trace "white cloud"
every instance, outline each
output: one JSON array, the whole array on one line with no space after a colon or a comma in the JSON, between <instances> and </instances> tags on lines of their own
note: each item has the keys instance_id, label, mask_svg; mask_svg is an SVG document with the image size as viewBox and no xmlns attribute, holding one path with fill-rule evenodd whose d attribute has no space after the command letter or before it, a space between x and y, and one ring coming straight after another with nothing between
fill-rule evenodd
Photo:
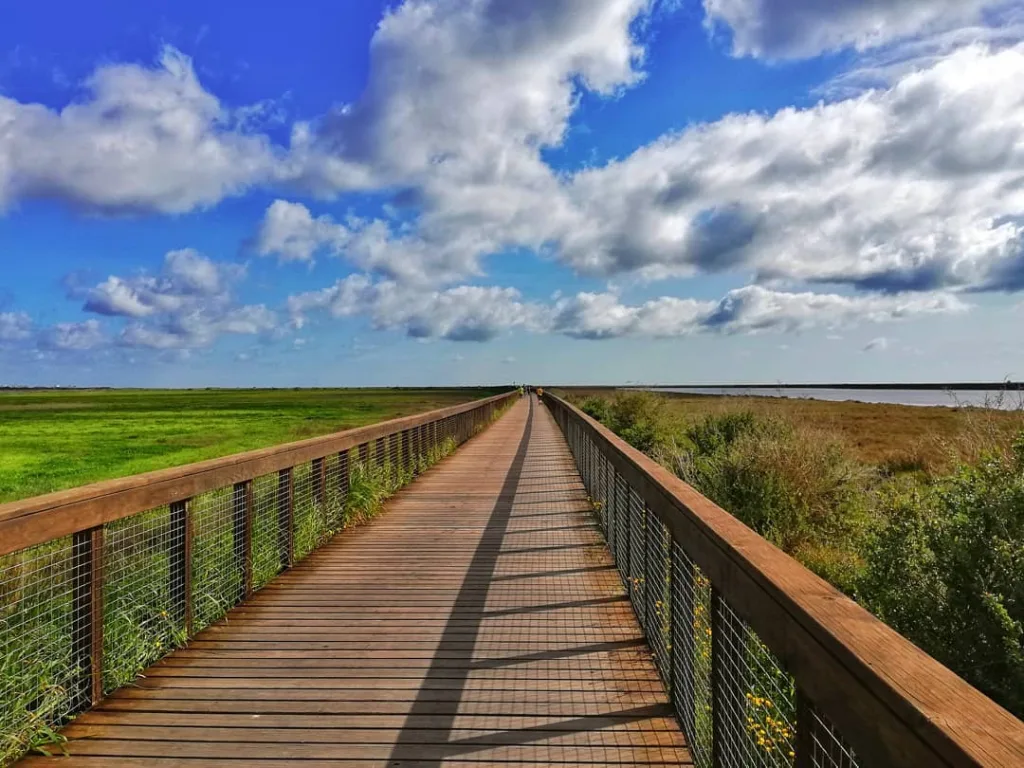
<instances>
[{"instance_id":1,"label":"white cloud","mask_svg":"<svg viewBox=\"0 0 1024 768\"><path fill-rule=\"evenodd\" d=\"M400 329L415 338L442 338L457 341L485 341L511 329L560 334L574 338L596 340L631 336L669 339L701 333L748 334L766 332L791 333L816 328L832 329L864 323L882 323L923 315L967 312L968 306L953 294L941 293L888 296L851 296L774 291L757 285L729 291L719 302L665 296L637 305L623 304L615 293L580 293L572 297L559 297L549 304L525 301L513 288L461 286L440 291L418 288L389 281L375 282L366 275L353 275L324 290L291 296L287 304L295 326L303 328L310 314L325 312L335 317L367 316L376 329Z\"/></svg>"},{"instance_id":2,"label":"white cloud","mask_svg":"<svg viewBox=\"0 0 1024 768\"><path fill-rule=\"evenodd\" d=\"M575 297L559 299L552 307L551 330L574 338L601 339L632 335L667 337L687 335L699 331L702 319L716 306L713 302L664 297L636 306L622 305L616 295L609 293L579 293Z\"/></svg>"},{"instance_id":3,"label":"white cloud","mask_svg":"<svg viewBox=\"0 0 1024 768\"><path fill-rule=\"evenodd\" d=\"M909 71L889 87L805 109L788 108L771 115L734 115L663 137L622 160L557 177L541 160L537 143L522 142L513 133L488 135L507 147L477 155L473 137L465 132L458 147L447 147L423 177L399 197L421 214L415 222L395 230L383 221L338 223L302 209L305 235L296 237L296 254L313 253L315 244L340 253L356 266L402 281L445 283L480 274L482 257L510 248L533 249L564 262L577 272L603 277L632 274L647 278L726 272L759 275L760 280L844 284L863 291L892 293L944 289L1017 291L1024 285L1024 45L996 51L973 45L953 52L926 69ZM429 135L435 115L430 112L411 121Z\"/></svg>"},{"instance_id":4,"label":"white cloud","mask_svg":"<svg viewBox=\"0 0 1024 768\"><path fill-rule=\"evenodd\" d=\"M298 126L292 138L289 174L302 189L327 196L368 186L398 190L388 209L417 212L416 224L396 231L381 220L358 222L344 245L345 253L356 265L402 280L445 282L480 273L479 259L512 244L541 248L547 238L541 223L564 203L556 176L541 157L542 149L562 143L582 88L608 97L641 81L644 50L630 25L651 9L651 0L495 0L469 3L452 0L410 0L385 15L371 44L369 81L361 101L338 110L314 126ZM328 235L296 236L294 248L270 248L285 257L307 259L317 246L341 250L333 235L345 233L333 228ZM296 228L308 233L309 222Z\"/></svg>"},{"instance_id":5,"label":"white cloud","mask_svg":"<svg viewBox=\"0 0 1024 768\"><path fill-rule=\"evenodd\" d=\"M312 262L318 252L325 251L333 255L342 255L355 266L405 282L428 283L444 283L479 273L477 258L495 247L493 242L481 239L468 229L450 233L444 242L429 241L420 236L397 233L385 220L350 217L346 225L336 222L329 214L314 217L305 205L280 199L273 202L266 211L253 243L257 253L264 256L277 256L281 262L293 261Z\"/></svg>"},{"instance_id":6,"label":"white cloud","mask_svg":"<svg viewBox=\"0 0 1024 768\"><path fill-rule=\"evenodd\" d=\"M960 50L930 69L907 75L890 89L807 109L785 109L773 115L735 115L662 138L621 161L575 174L568 187L569 215L558 222L557 246L564 260L580 271L601 275L634 272L650 276L753 270L766 279L844 283L864 290L893 292L951 287L991 290L1017 290L1024 286L1024 46L995 52L976 47Z\"/></svg>"},{"instance_id":7,"label":"white cloud","mask_svg":"<svg viewBox=\"0 0 1024 768\"><path fill-rule=\"evenodd\" d=\"M282 176L278 155L265 137L234 127L231 113L198 82L190 58L168 46L162 51L156 69L130 64L102 65L86 82L87 98L56 111L40 104L24 104L0 95L0 207L22 198L47 197L60 198L80 207L110 211L154 210L173 214L212 204L259 184Z\"/></svg>"},{"instance_id":8,"label":"white cloud","mask_svg":"<svg viewBox=\"0 0 1024 768\"><path fill-rule=\"evenodd\" d=\"M58 323L41 331L38 340L38 346L42 349L56 351L84 351L91 350L104 345L106 341L99 322L95 318L81 322L74 322Z\"/></svg>"},{"instance_id":9,"label":"white cloud","mask_svg":"<svg viewBox=\"0 0 1024 768\"><path fill-rule=\"evenodd\" d=\"M159 350L178 349L184 350L209 347L223 334L257 335L271 334L279 328L277 314L263 305L247 305L228 309L214 308L196 308L180 314L166 316L151 324L131 323L123 328L116 342L122 346L146 348Z\"/></svg>"},{"instance_id":10,"label":"white cloud","mask_svg":"<svg viewBox=\"0 0 1024 768\"><path fill-rule=\"evenodd\" d=\"M281 261L311 261L318 250L325 249L336 253L349 240L349 230L326 215L314 219L306 205L277 199L268 207L255 240L256 252L264 256L277 255Z\"/></svg>"},{"instance_id":11,"label":"white cloud","mask_svg":"<svg viewBox=\"0 0 1024 768\"><path fill-rule=\"evenodd\" d=\"M157 276L142 275L130 278L111 276L87 292L83 310L102 315L141 318L161 313L177 313L200 307L227 303L229 286L245 272L240 266L215 263L193 249L181 249L166 253L162 272Z\"/></svg>"},{"instance_id":12,"label":"white cloud","mask_svg":"<svg viewBox=\"0 0 1024 768\"><path fill-rule=\"evenodd\" d=\"M732 32L733 54L773 58L796 58L812 56L823 52L851 48L862 51L915 35L934 33L982 21L984 12L1015 4L1011 0L703 0L707 24L712 27L728 27Z\"/></svg>"},{"instance_id":13,"label":"white cloud","mask_svg":"<svg viewBox=\"0 0 1024 768\"><path fill-rule=\"evenodd\" d=\"M443 338L456 341L486 341L509 329L519 327L535 327L539 319L537 307L521 302L518 291L512 288L460 286L441 291L419 289L391 281L374 282L365 275L352 275L321 291L300 294L289 299L288 306L295 326L303 327L307 314L320 310L326 311L336 318L367 314L376 329L401 329L412 338Z\"/></svg>"},{"instance_id":14,"label":"white cloud","mask_svg":"<svg viewBox=\"0 0 1024 768\"><path fill-rule=\"evenodd\" d=\"M242 266L214 262L193 249L180 249L166 254L161 272L156 275L144 274L128 278L111 276L85 293L84 310L101 315L126 318L130 321L120 331L116 342L122 346L166 350L184 350L211 346L222 334L268 335L279 331L277 314L263 305L238 305L232 295L232 287L246 273Z\"/></svg>"},{"instance_id":15,"label":"white cloud","mask_svg":"<svg viewBox=\"0 0 1024 768\"><path fill-rule=\"evenodd\" d=\"M853 325L863 322L881 323L919 315L963 313L969 308L957 297L949 294L913 294L898 296L847 296L806 292L796 293L773 291L760 286L748 286L729 292L701 322L703 327L730 333L755 333L769 330L773 331L794 332L814 327L834 328Z\"/></svg>"},{"instance_id":16,"label":"white cloud","mask_svg":"<svg viewBox=\"0 0 1024 768\"><path fill-rule=\"evenodd\" d=\"M0 315L0 342L7 342L20 341L31 337L33 324L29 314L22 312L2 312Z\"/></svg>"},{"instance_id":17,"label":"white cloud","mask_svg":"<svg viewBox=\"0 0 1024 768\"><path fill-rule=\"evenodd\" d=\"M536 148L560 143L574 108L575 79L592 91L608 95L639 80L643 50L631 33L630 24L651 6L649 0L495 0L469 3L456 0L409 0L383 17L371 44L369 81L363 99L330 115L310 139L322 153L351 163L371 165L382 179L403 183L424 175L455 174L495 179L505 174L518 175L520 162L530 166L536 159Z\"/></svg>"},{"instance_id":18,"label":"white cloud","mask_svg":"<svg viewBox=\"0 0 1024 768\"><path fill-rule=\"evenodd\" d=\"M797 293L775 291L759 286L748 286L730 291L719 302L663 297L635 306L622 305L614 294L578 294L575 298L558 300L553 307L552 330L576 338L599 339L629 336L664 338L711 332L731 334L749 334L769 331L791 333L816 328L832 329L867 322L879 323L920 315L964 312L968 307L954 296L947 294L896 296L843 296L835 294Z\"/></svg>"}]
</instances>

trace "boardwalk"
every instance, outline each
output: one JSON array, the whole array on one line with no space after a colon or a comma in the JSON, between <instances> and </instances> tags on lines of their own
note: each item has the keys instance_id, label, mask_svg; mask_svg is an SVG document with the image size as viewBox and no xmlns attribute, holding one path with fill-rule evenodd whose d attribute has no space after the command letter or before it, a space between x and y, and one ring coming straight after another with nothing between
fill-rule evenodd
<instances>
[{"instance_id":1,"label":"boardwalk","mask_svg":"<svg viewBox=\"0 0 1024 768\"><path fill-rule=\"evenodd\" d=\"M689 765L690 757L611 559L592 520L585 494L565 443L548 410L523 399L495 425L397 495L377 522L341 535L154 667L133 687L115 693L66 729L68 757L28 757L24 766L89 766L320 765L362 766L607 765Z\"/></svg>"}]
</instances>

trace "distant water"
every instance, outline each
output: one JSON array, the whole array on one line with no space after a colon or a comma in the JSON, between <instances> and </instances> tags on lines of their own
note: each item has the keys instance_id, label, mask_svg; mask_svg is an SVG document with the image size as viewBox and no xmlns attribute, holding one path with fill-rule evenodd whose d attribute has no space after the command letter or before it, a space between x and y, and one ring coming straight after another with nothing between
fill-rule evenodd
<instances>
[{"instance_id":1,"label":"distant water","mask_svg":"<svg viewBox=\"0 0 1024 768\"><path fill-rule=\"evenodd\" d=\"M682 387L678 388L656 388L651 391L712 395L798 398L832 401L851 401L918 406L939 406L954 407L960 405L987 406L992 408L1013 409L1021 408L1024 403L1024 392L1000 390L940 390L864 389L772 388L757 388Z\"/></svg>"}]
</instances>

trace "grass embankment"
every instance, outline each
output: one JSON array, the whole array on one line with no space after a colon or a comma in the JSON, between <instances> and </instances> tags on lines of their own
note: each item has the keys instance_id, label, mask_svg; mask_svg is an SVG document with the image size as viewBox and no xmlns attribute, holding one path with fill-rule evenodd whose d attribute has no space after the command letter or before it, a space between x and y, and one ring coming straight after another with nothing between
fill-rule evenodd
<instances>
[{"instance_id":1,"label":"grass embankment","mask_svg":"<svg viewBox=\"0 0 1024 768\"><path fill-rule=\"evenodd\" d=\"M1024 414L972 409L927 408L733 398L675 398L636 392L600 397L571 391L577 404L763 535L854 598L915 643L1016 714L1024 717Z\"/></svg>"},{"instance_id":2,"label":"grass embankment","mask_svg":"<svg viewBox=\"0 0 1024 768\"><path fill-rule=\"evenodd\" d=\"M325 389L289 390L12 390L0 392L0 503L102 480L165 468L324 434L489 396L500 390L467 388L459 389Z\"/></svg>"}]
</instances>

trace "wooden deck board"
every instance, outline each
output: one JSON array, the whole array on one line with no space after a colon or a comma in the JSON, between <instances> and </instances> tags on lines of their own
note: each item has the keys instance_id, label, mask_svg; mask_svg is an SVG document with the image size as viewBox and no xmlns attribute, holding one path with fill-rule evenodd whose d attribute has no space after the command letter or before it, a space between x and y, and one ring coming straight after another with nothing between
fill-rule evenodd
<instances>
[{"instance_id":1,"label":"wooden deck board","mask_svg":"<svg viewBox=\"0 0 1024 768\"><path fill-rule=\"evenodd\" d=\"M690 765L690 756L600 533L566 446L547 410L524 399L497 423L397 495L377 522L340 535L138 679L66 728L66 756L25 758L24 766L205 766L231 763L258 766L302 766Z\"/></svg>"}]
</instances>

